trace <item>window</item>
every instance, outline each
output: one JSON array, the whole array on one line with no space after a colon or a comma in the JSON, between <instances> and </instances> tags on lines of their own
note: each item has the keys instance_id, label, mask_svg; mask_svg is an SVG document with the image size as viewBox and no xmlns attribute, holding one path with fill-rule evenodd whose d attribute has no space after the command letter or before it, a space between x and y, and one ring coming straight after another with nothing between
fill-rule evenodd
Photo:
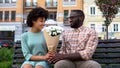
<instances>
[{"instance_id":1,"label":"window","mask_svg":"<svg viewBox=\"0 0 120 68\"><path fill-rule=\"evenodd\" d=\"M5 21L8 21L9 19L9 11L5 11Z\"/></svg>"},{"instance_id":2,"label":"window","mask_svg":"<svg viewBox=\"0 0 120 68\"><path fill-rule=\"evenodd\" d=\"M64 2L68 2L68 0L63 0Z\"/></svg>"},{"instance_id":3,"label":"window","mask_svg":"<svg viewBox=\"0 0 120 68\"><path fill-rule=\"evenodd\" d=\"M73 1L77 1L75 0L70 0Z\"/></svg>"},{"instance_id":4,"label":"window","mask_svg":"<svg viewBox=\"0 0 120 68\"><path fill-rule=\"evenodd\" d=\"M53 6L57 7L57 0L53 0Z\"/></svg>"},{"instance_id":5,"label":"window","mask_svg":"<svg viewBox=\"0 0 120 68\"><path fill-rule=\"evenodd\" d=\"M120 9L119 7L118 14L119 16L120 14Z\"/></svg>"},{"instance_id":6,"label":"window","mask_svg":"<svg viewBox=\"0 0 120 68\"><path fill-rule=\"evenodd\" d=\"M68 10L64 10L64 19L67 18L69 13Z\"/></svg>"},{"instance_id":7,"label":"window","mask_svg":"<svg viewBox=\"0 0 120 68\"><path fill-rule=\"evenodd\" d=\"M117 32L118 30L118 24L113 24L113 31Z\"/></svg>"},{"instance_id":8,"label":"window","mask_svg":"<svg viewBox=\"0 0 120 68\"><path fill-rule=\"evenodd\" d=\"M69 14L69 11L68 10L64 10L64 23L65 25L69 25L67 18Z\"/></svg>"},{"instance_id":9,"label":"window","mask_svg":"<svg viewBox=\"0 0 120 68\"><path fill-rule=\"evenodd\" d=\"M26 5L27 7L31 6L31 0L26 0Z\"/></svg>"},{"instance_id":10,"label":"window","mask_svg":"<svg viewBox=\"0 0 120 68\"><path fill-rule=\"evenodd\" d=\"M16 11L11 11L11 20L14 21L15 21L16 17Z\"/></svg>"},{"instance_id":11,"label":"window","mask_svg":"<svg viewBox=\"0 0 120 68\"><path fill-rule=\"evenodd\" d=\"M95 15L95 7L90 7L90 15Z\"/></svg>"},{"instance_id":12,"label":"window","mask_svg":"<svg viewBox=\"0 0 120 68\"><path fill-rule=\"evenodd\" d=\"M12 3L16 3L16 0L11 0Z\"/></svg>"},{"instance_id":13,"label":"window","mask_svg":"<svg viewBox=\"0 0 120 68\"><path fill-rule=\"evenodd\" d=\"M0 0L0 3L3 3L3 0Z\"/></svg>"},{"instance_id":14,"label":"window","mask_svg":"<svg viewBox=\"0 0 120 68\"><path fill-rule=\"evenodd\" d=\"M102 32L105 32L106 31L106 27L105 24L102 24Z\"/></svg>"},{"instance_id":15,"label":"window","mask_svg":"<svg viewBox=\"0 0 120 68\"><path fill-rule=\"evenodd\" d=\"M95 24L91 24L91 28L95 30Z\"/></svg>"},{"instance_id":16,"label":"window","mask_svg":"<svg viewBox=\"0 0 120 68\"><path fill-rule=\"evenodd\" d=\"M49 19L53 19L56 20L56 13L58 12L49 12Z\"/></svg>"},{"instance_id":17,"label":"window","mask_svg":"<svg viewBox=\"0 0 120 68\"><path fill-rule=\"evenodd\" d=\"M37 0L33 0L33 6L37 6Z\"/></svg>"},{"instance_id":18,"label":"window","mask_svg":"<svg viewBox=\"0 0 120 68\"><path fill-rule=\"evenodd\" d=\"M0 22L3 18L3 11L0 11Z\"/></svg>"},{"instance_id":19,"label":"window","mask_svg":"<svg viewBox=\"0 0 120 68\"><path fill-rule=\"evenodd\" d=\"M9 3L9 0L5 0L5 3Z\"/></svg>"},{"instance_id":20,"label":"window","mask_svg":"<svg viewBox=\"0 0 120 68\"><path fill-rule=\"evenodd\" d=\"M72 5L70 6L75 5L77 4L76 1L76 0L63 0L63 5Z\"/></svg>"},{"instance_id":21,"label":"window","mask_svg":"<svg viewBox=\"0 0 120 68\"><path fill-rule=\"evenodd\" d=\"M46 5L47 7L51 7L51 4L50 0L46 0Z\"/></svg>"}]
</instances>

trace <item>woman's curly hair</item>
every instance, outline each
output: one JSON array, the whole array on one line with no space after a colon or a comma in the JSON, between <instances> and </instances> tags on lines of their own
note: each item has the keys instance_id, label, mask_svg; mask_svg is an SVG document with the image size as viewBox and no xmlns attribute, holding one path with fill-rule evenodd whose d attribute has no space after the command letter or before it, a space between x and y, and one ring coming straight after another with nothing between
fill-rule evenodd
<instances>
[{"instance_id":1,"label":"woman's curly hair","mask_svg":"<svg viewBox=\"0 0 120 68\"><path fill-rule=\"evenodd\" d=\"M33 21L35 21L40 17L45 18L45 21L48 17L48 13L49 15L48 11L40 7L35 7L37 8L32 9L32 12L31 10L27 17L27 25L30 27L34 26L33 25Z\"/></svg>"}]
</instances>

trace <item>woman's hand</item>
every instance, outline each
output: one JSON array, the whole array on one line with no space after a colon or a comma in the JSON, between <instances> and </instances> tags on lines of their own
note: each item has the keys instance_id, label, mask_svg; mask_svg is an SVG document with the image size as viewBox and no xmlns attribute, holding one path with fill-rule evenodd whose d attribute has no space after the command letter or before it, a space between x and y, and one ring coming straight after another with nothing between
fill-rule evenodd
<instances>
[{"instance_id":1,"label":"woman's hand","mask_svg":"<svg viewBox=\"0 0 120 68\"><path fill-rule=\"evenodd\" d=\"M44 57L45 60L47 60L53 57L54 55L55 57L55 53L53 52L48 52Z\"/></svg>"}]
</instances>

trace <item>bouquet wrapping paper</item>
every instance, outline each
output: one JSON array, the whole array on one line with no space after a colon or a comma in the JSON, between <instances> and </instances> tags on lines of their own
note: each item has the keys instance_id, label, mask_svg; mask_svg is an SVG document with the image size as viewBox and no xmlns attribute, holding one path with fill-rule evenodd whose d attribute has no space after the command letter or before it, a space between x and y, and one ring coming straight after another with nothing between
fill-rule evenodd
<instances>
[{"instance_id":1,"label":"bouquet wrapping paper","mask_svg":"<svg viewBox=\"0 0 120 68\"><path fill-rule=\"evenodd\" d=\"M44 32L43 30L44 35L47 45L48 51L52 52L56 52L57 47L59 42L60 35L52 36L48 35L50 34L44 30Z\"/></svg>"}]
</instances>

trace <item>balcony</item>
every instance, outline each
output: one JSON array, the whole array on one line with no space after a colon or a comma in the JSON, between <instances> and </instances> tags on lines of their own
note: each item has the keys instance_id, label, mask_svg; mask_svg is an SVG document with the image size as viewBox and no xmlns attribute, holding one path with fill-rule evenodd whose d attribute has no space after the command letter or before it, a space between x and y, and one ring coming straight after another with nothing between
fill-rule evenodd
<instances>
[{"instance_id":1,"label":"balcony","mask_svg":"<svg viewBox=\"0 0 120 68\"><path fill-rule=\"evenodd\" d=\"M52 2L54 3L49 2L46 2L46 7L49 8L57 8L57 2Z\"/></svg>"},{"instance_id":2,"label":"balcony","mask_svg":"<svg viewBox=\"0 0 120 68\"><path fill-rule=\"evenodd\" d=\"M26 2L25 4L25 8L33 8L37 7L37 2Z\"/></svg>"}]
</instances>

